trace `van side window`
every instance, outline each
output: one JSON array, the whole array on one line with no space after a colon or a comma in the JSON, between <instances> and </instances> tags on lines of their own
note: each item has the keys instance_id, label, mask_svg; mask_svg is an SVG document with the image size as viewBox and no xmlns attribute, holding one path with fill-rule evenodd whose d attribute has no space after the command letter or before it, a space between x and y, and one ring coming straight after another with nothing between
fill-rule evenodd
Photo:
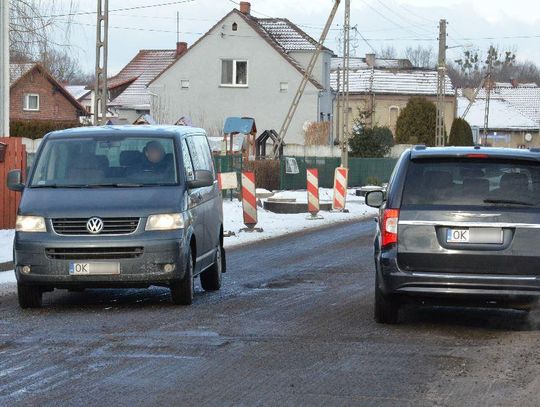
<instances>
[{"instance_id":1,"label":"van side window","mask_svg":"<svg viewBox=\"0 0 540 407\"><path fill-rule=\"evenodd\" d=\"M195 177L194 176L193 166L188 147L185 139L183 140L182 141L182 146L181 146L183 158L183 163L187 181L193 181Z\"/></svg>"},{"instance_id":2,"label":"van side window","mask_svg":"<svg viewBox=\"0 0 540 407\"><path fill-rule=\"evenodd\" d=\"M193 165L194 170L205 170L210 171L214 174L214 169L213 160L208 142L205 136L199 135L195 136L187 137L187 141L191 155L192 159Z\"/></svg>"}]
</instances>

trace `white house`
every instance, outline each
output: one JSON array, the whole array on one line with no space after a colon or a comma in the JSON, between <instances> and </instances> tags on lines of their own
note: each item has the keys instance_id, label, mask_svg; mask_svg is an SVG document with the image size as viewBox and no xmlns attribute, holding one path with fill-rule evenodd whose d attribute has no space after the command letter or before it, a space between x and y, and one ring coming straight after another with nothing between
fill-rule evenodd
<instances>
[{"instance_id":1,"label":"white house","mask_svg":"<svg viewBox=\"0 0 540 407\"><path fill-rule=\"evenodd\" d=\"M302 79L312 54L316 48L317 42L289 20L281 18L257 18L251 15L249 2L240 2L240 10L233 9L150 83L148 89L152 97L151 114L159 123L173 123L184 115L190 117L193 124L205 128L212 135L220 136L225 118L230 116L251 117L255 119L259 133L268 129L278 130L285 118L292 100ZM330 69L333 52L324 47L284 141L290 144L304 144L304 127L307 122L328 121L332 120L332 95L330 87Z\"/></svg>"}]
</instances>

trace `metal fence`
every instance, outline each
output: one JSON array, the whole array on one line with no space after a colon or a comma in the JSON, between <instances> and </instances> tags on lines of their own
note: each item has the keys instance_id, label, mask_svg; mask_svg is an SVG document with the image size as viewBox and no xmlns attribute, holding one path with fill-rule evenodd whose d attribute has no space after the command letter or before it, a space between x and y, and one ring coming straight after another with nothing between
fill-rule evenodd
<instances>
[{"instance_id":1,"label":"metal fence","mask_svg":"<svg viewBox=\"0 0 540 407\"><path fill-rule=\"evenodd\" d=\"M285 190L306 188L306 168L317 168L319 173L319 186L325 188L332 188L335 168L339 167L340 163L340 158L325 157L288 157L296 159L298 167L298 174L293 174L287 173L286 157L281 158L280 173L280 188ZM365 185L369 182L376 182L383 183L388 181L398 159L386 158L349 158L349 186L353 187Z\"/></svg>"}]
</instances>

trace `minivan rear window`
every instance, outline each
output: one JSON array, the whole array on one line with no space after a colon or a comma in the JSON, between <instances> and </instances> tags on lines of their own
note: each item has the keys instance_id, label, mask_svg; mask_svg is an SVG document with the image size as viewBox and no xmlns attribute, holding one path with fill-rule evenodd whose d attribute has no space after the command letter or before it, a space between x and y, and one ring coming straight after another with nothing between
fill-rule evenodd
<instances>
[{"instance_id":1,"label":"minivan rear window","mask_svg":"<svg viewBox=\"0 0 540 407\"><path fill-rule=\"evenodd\" d=\"M53 139L47 141L42 150L35 165L35 170L30 181L30 187L79 187L136 186L176 185L178 181L175 144L173 138L147 137L114 137L108 138L104 136L85 137Z\"/></svg>"},{"instance_id":2,"label":"minivan rear window","mask_svg":"<svg viewBox=\"0 0 540 407\"><path fill-rule=\"evenodd\" d=\"M402 207L419 205L426 206L514 206L528 208L540 208L540 163L520 160L506 160L469 158L465 159L459 159L435 159L411 161L407 173L402 198Z\"/></svg>"}]
</instances>

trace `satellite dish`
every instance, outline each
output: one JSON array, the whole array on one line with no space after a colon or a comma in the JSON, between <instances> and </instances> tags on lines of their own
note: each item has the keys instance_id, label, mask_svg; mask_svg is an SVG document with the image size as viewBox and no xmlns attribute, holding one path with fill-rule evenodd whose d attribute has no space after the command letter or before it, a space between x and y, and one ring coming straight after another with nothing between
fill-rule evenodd
<instances>
[{"instance_id":1,"label":"satellite dish","mask_svg":"<svg viewBox=\"0 0 540 407\"><path fill-rule=\"evenodd\" d=\"M528 134L525 134L525 141L530 142L532 141L532 135L530 133L526 133Z\"/></svg>"}]
</instances>

